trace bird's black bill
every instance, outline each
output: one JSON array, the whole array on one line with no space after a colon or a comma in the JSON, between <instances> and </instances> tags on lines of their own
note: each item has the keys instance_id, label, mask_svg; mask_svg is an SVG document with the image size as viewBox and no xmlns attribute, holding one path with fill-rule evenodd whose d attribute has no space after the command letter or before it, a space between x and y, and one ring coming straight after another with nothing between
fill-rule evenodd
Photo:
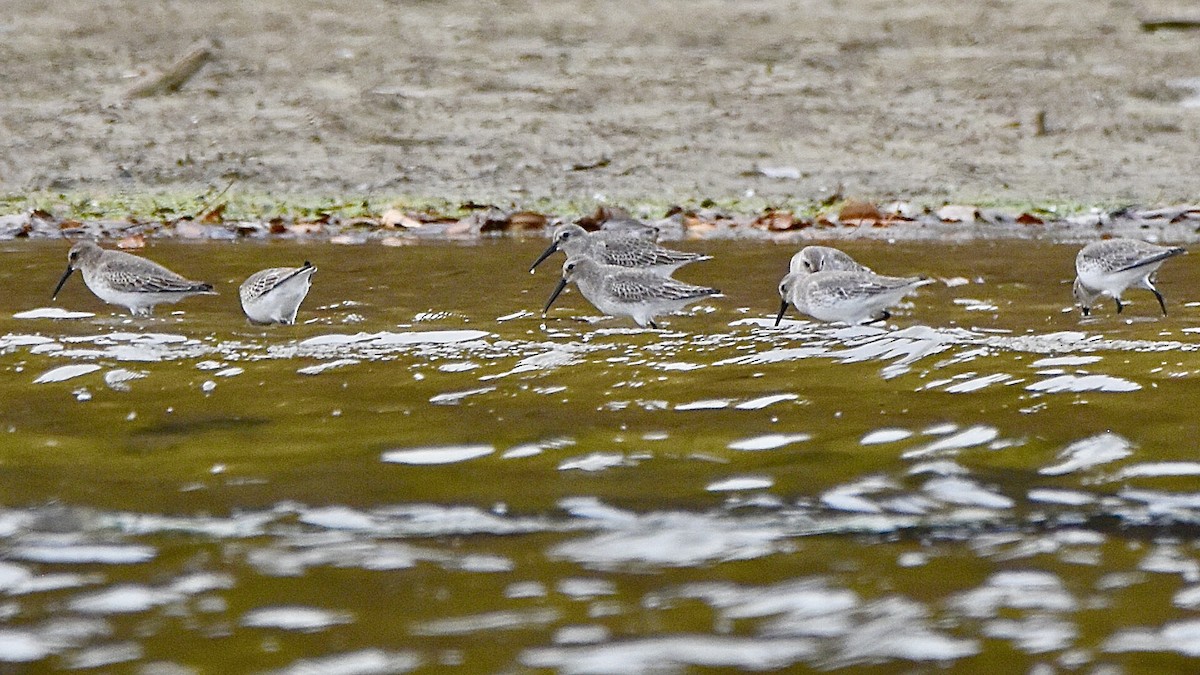
<instances>
[{"instance_id":1,"label":"bird's black bill","mask_svg":"<svg viewBox=\"0 0 1200 675\"><path fill-rule=\"evenodd\" d=\"M58 293L65 284L71 275L76 270L70 265L68 265L65 272L56 286L52 294L52 300L55 299Z\"/></svg>"},{"instance_id":2,"label":"bird's black bill","mask_svg":"<svg viewBox=\"0 0 1200 675\"><path fill-rule=\"evenodd\" d=\"M781 303L780 309L775 320L775 327L779 326L780 323L790 304L787 300L783 300Z\"/></svg>"},{"instance_id":3,"label":"bird's black bill","mask_svg":"<svg viewBox=\"0 0 1200 675\"><path fill-rule=\"evenodd\" d=\"M568 282L565 278L559 280L559 282L543 308L543 315L544 317L557 298L565 288Z\"/></svg>"},{"instance_id":4,"label":"bird's black bill","mask_svg":"<svg viewBox=\"0 0 1200 675\"><path fill-rule=\"evenodd\" d=\"M558 251L558 244L555 242L550 245L533 263L529 269L530 273L532 274L537 266L553 254Z\"/></svg>"}]
</instances>

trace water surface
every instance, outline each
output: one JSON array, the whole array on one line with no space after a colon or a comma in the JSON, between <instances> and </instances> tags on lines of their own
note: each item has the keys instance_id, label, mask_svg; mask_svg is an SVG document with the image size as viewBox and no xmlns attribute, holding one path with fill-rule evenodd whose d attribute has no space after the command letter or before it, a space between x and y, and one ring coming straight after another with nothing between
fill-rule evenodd
<instances>
[{"instance_id":1,"label":"water surface","mask_svg":"<svg viewBox=\"0 0 1200 675\"><path fill-rule=\"evenodd\" d=\"M525 270L546 242L503 239L468 245L429 243L407 247L156 243L140 253L217 286L220 296L188 300L146 321L103 305L74 278L53 305L48 297L65 263L65 243L7 242L0 274L0 471L3 476L0 660L66 670L132 663L144 671L403 672L407 670L637 672L666 667L930 669L951 665L963 672L1182 669L1200 649L1200 563L1194 542L1200 505L1194 444L1200 275L1188 257L1164 265L1159 285L1173 314L1161 319L1152 295L1135 291L1120 318L1109 304L1085 321L1069 308L1074 246L1009 241L964 245L844 243L842 247L879 271L937 277L886 325L850 328L809 323L796 315L774 328L775 287L794 248L747 242L676 243L716 256L676 275L726 293L669 319L660 332L601 317L575 292L564 294L546 320L539 311L555 282L560 256L530 275ZM251 327L236 306L236 285L254 270L309 259L320 268L296 327Z\"/></svg>"}]
</instances>

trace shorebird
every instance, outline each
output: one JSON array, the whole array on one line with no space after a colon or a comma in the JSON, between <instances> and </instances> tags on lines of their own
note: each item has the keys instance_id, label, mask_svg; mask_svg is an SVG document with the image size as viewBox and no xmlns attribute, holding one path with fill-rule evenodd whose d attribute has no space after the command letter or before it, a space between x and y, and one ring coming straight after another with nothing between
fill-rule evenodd
<instances>
[{"instance_id":1,"label":"shorebird","mask_svg":"<svg viewBox=\"0 0 1200 675\"><path fill-rule=\"evenodd\" d=\"M711 259L708 255L672 250L659 246L653 240L639 234L635 235L623 234L621 230L588 232L576 224L566 224L555 229L550 246L534 261L530 268L531 274L540 263L559 250L564 251L568 258L587 257L604 264L650 271L664 277L668 276L681 266L691 262Z\"/></svg>"},{"instance_id":2,"label":"shorebird","mask_svg":"<svg viewBox=\"0 0 1200 675\"><path fill-rule=\"evenodd\" d=\"M802 248L790 261L790 272L795 273L799 272L842 271L873 272L870 268L860 264L847 254L838 249L830 247L813 245Z\"/></svg>"},{"instance_id":3,"label":"shorebird","mask_svg":"<svg viewBox=\"0 0 1200 675\"><path fill-rule=\"evenodd\" d=\"M239 294L242 308L251 322L261 324L279 323L287 325L294 324L299 306L305 298L310 288L312 276L318 269L306 260L302 266L297 268L281 267L265 269L252 275L240 285Z\"/></svg>"},{"instance_id":4,"label":"shorebird","mask_svg":"<svg viewBox=\"0 0 1200 675\"><path fill-rule=\"evenodd\" d=\"M1121 292L1130 287L1144 289L1152 292L1157 299L1164 317L1167 313L1163 296L1154 286L1154 278L1159 267L1169 258L1186 252L1185 248L1160 246L1132 239L1116 238L1090 243L1078 252L1076 259L1077 276L1073 286L1073 295L1080 305L1084 317L1090 315L1091 308L1101 296L1111 297L1116 305L1118 314L1122 312Z\"/></svg>"},{"instance_id":5,"label":"shorebird","mask_svg":"<svg viewBox=\"0 0 1200 675\"><path fill-rule=\"evenodd\" d=\"M107 303L127 307L134 316L150 316L155 305L175 302L195 295L215 293L211 284L189 280L152 261L121 251L101 249L94 241L79 241L73 245L68 254L68 265L52 294L53 300L74 271L78 269L82 272L85 284L94 294Z\"/></svg>"},{"instance_id":6,"label":"shorebird","mask_svg":"<svg viewBox=\"0 0 1200 675\"><path fill-rule=\"evenodd\" d=\"M933 281L923 277L887 277L868 272L844 271L823 271L814 273L790 273L784 277L779 286L781 305L774 324L778 326L789 306L820 321L839 322L853 325L890 318L888 308L919 287Z\"/></svg>"},{"instance_id":7,"label":"shorebird","mask_svg":"<svg viewBox=\"0 0 1200 675\"><path fill-rule=\"evenodd\" d=\"M688 284L644 270L630 269L600 263L588 257L578 256L570 258L564 263L562 277L543 308L543 317L569 282L574 282L583 296L600 311L610 316L629 316L641 327L659 328L654 317L664 313L674 312L695 301L720 294L716 289Z\"/></svg>"}]
</instances>

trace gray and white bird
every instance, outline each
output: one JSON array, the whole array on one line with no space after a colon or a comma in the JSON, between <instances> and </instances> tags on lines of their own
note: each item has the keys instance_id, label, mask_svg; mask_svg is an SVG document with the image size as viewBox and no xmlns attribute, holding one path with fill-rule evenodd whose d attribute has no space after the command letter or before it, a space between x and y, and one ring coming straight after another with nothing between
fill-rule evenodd
<instances>
[{"instance_id":1,"label":"gray and white bird","mask_svg":"<svg viewBox=\"0 0 1200 675\"><path fill-rule=\"evenodd\" d=\"M53 300L75 270L80 270L87 287L104 302L125 307L135 316L150 316L156 305L175 302L197 295L215 295L212 284L189 280L155 262L121 251L103 249L92 241L80 241L73 245L68 254L68 265L52 294Z\"/></svg>"},{"instance_id":2,"label":"gray and white bird","mask_svg":"<svg viewBox=\"0 0 1200 675\"><path fill-rule=\"evenodd\" d=\"M568 258L587 257L608 265L646 270L662 276L668 276L681 266L695 261L708 260L711 256L695 253L672 250L660 246L651 239L641 235L622 234L621 230L590 232L575 224L566 224L555 228L550 246L534 261L530 268L531 274L539 264L559 250L564 251Z\"/></svg>"},{"instance_id":3,"label":"gray and white bird","mask_svg":"<svg viewBox=\"0 0 1200 675\"><path fill-rule=\"evenodd\" d=\"M657 328L655 316L676 311L693 302L721 294L716 289L688 284L641 269L631 269L601 263L584 256L570 257L564 264L561 279L543 308L543 317L566 286L573 282L585 298L606 315L631 317L639 326Z\"/></svg>"},{"instance_id":4,"label":"gray and white bird","mask_svg":"<svg viewBox=\"0 0 1200 675\"><path fill-rule=\"evenodd\" d=\"M288 325L294 324L299 306L305 298L310 288L312 276L318 269L306 260L302 266L297 268L283 267L264 269L252 275L242 283L239 289L240 302L244 312L253 323L264 324L278 323Z\"/></svg>"},{"instance_id":5,"label":"gray and white bird","mask_svg":"<svg viewBox=\"0 0 1200 675\"><path fill-rule=\"evenodd\" d=\"M1159 267L1168 259L1187 252L1184 248L1160 246L1133 239L1115 238L1091 243L1082 248L1076 256L1076 267L1077 275L1073 287L1073 294L1081 309L1084 316L1088 316L1094 304L1103 296L1112 297L1119 313L1124 309L1120 294L1126 289L1132 287L1151 291L1157 299L1164 317L1167 313L1163 296L1154 286L1155 275Z\"/></svg>"},{"instance_id":6,"label":"gray and white bird","mask_svg":"<svg viewBox=\"0 0 1200 675\"><path fill-rule=\"evenodd\" d=\"M781 306L774 324L778 326L789 306L794 306L796 310L821 321L840 322L853 325L890 318L888 308L919 287L934 281L923 277L887 277L868 272L844 271L823 271L814 273L790 273L781 280L779 287Z\"/></svg>"},{"instance_id":7,"label":"gray and white bird","mask_svg":"<svg viewBox=\"0 0 1200 675\"><path fill-rule=\"evenodd\" d=\"M793 273L801 272L840 271L872 272L871 268L862 265L856 261L849 255L839 249L825 246L813 245L802 248L790 261L789 271Z\"/></svg>"}]
</instances>

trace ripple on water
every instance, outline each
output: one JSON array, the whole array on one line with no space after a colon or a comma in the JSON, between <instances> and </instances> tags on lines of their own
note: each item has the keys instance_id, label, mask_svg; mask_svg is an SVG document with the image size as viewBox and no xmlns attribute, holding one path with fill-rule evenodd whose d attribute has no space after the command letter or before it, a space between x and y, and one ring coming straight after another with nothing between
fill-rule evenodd
<instances>
[{"instance_id":1,"label":"ripple on water","mask_svg":"<svg viewBox=\"0 0 1200 675\"><path fill-rule=\"evenodd\" d=\"M729 449L741 451L760 451L777 449L792 444L809 440L813 437L805 432L795 434L768 434L750 437L731 442L728 446Z\"/></svg>"},{"instance_id":2,"label":"ripple on water","mask_svg":"<svg viewBox=\"0 0 1200 675\"><path fill-rule=\"evenodd\" d=\"M388 451L383 453L381 458L383 462L413 465L435 465L462 462L492 454L496 450L490 445L478 444L476 445L446 446L427 447Z\"/></svg>"},{"instance_id":3,"label":"ripple on water","mask_svg":"<svg viewBox=\"0 0 1200 675\"><path fill-rule=\"evenodd\" d=\"M336 625L352 623L353 619L350 614L343 612L335 612L307 606L275 606L253 609L242 616L241 625L248 627L263 628L275 628L288 631L307 632L318 632Z\"/></svg>"},{"instance_id":4,"label":"ripple on water","mask_svg":"<svg viewBox=\"0 0 1200 675\"><path fill-rule=\"evenodd\" d=\"M1038 473L1044 475L1062 475L1123 459L1133 453L1133 444L1122 436L1109 432L1105 432L1076 441L1063 448L1058 454L1058 463L1039 469Z\"/></svg>"},{"instance_id":5,"label":"ripple on water","mask_svg":"<svg viewBox=\"0 0 1200 675\"><path fill-rule=\"evenodd\" d=\"M391 652L378 649L367 649L358 651L341 653L318 657L300 659L288 666L274 671L269 671L268 675L311 675L317 673L324 675L369 675L403 673L414 670L421 665L422 659L416 653L402 652Z\"/></svg>"}]
</instances>

